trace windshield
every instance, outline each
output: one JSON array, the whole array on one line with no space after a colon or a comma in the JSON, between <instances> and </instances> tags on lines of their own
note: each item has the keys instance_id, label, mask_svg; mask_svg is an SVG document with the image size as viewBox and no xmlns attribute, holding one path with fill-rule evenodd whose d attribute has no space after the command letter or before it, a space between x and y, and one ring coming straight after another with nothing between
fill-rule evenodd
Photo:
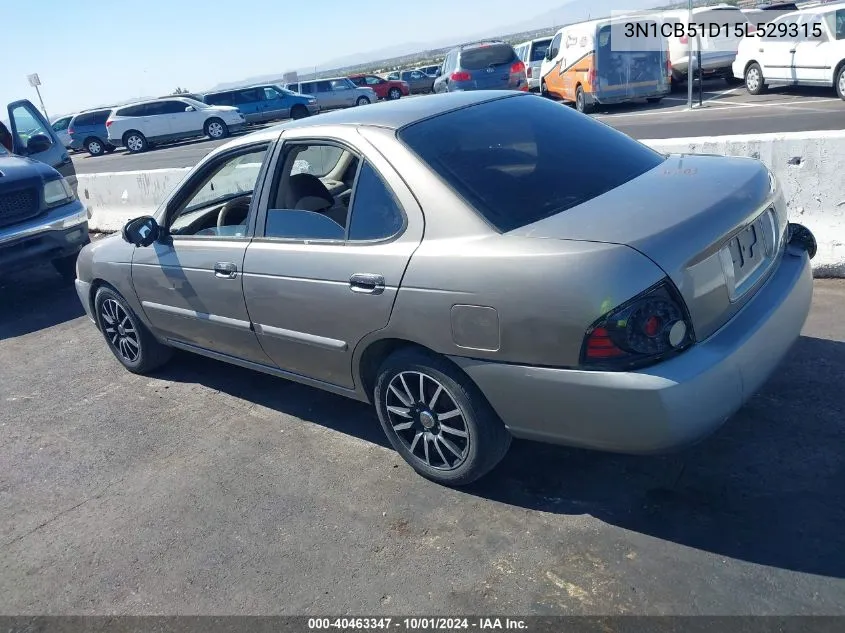
<instances>
[{"instance_id":1,"label":"windshield","mask_svg":"<svg viewBox=\"0 0 845 633\"><path fill-rule=\"evenodd\" d=\"M528 95L501 99L462 109L414 124L400 131L399 138L499 231L506 232L554 215L610 191L660 164L665 159L662 155L612 128L589 117L585 117L548 99Z\"/></svg>"}]
</instances>

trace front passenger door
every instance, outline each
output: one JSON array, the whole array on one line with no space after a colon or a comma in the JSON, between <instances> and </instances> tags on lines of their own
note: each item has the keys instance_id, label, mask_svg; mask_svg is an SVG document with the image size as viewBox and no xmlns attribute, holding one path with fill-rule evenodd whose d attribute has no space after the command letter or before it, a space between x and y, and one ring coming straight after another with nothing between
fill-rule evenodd
<instances>
[{"instance_id":1,"label":"front passenger door","mask_svg":"<svg viewBox=\"0 0 845 633\"><path fill-rule=\"evenodd\" d=\"M14 150L18 154L48 164L64 176L75 191L77 187L77 181L75 169L68 153L61 141L35 106L27 100L21 100L8 104L8 111ZM45 137L33 139L33 137Z\"/></svg>"},{"instance_id":2,"label":"front passenger door","mask_svg":"<svg viewBox=\"0 0 845 633\"><path fill-rule=\"evenodd\" d=\"M252 329L243 294L243 257L250 240L249 213L251 198L270 143L265 141L251 144L223 154L191 177L191 181L169 201L158 221L166 230L166 235L150 246L135 248L132 264L132 283L145 314L158 333L176 344L194 351L209 351L266 365L273 365L262 349Z\"/></svg>"}]
</instances>

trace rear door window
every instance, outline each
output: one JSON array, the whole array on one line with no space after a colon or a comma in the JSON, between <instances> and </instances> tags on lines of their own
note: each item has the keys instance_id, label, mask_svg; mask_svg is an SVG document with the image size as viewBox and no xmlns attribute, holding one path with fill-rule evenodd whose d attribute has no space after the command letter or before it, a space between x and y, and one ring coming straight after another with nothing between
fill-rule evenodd
<instances>
[{"instance_id":1,"label":"rear door window","mask_svg":"<svg viewBox=\"0 0 845 633\"><path fill-rule=\"evenodd\" d=\"M579 114L552 101L528 96L501 99L458 110L413 124L400 130L398 138L414 152L450 187L473 207L497 230L506 232L565 211L614 189L661 164L666 159L663 155L604 124Z\"/></svg>"},{"instance_id":2,"label":"rear door window","mask_svg":"<svg viewBox=\"0 0 845 633\"><path fill-rule=\"evenodd\" d=\"M74 127L80 127L89 126L94 124L94 119L93 114L89 113L85 113L77 116L75 120Z\"/></svg>"},{"instance_id":3,"label":"rear door window","mask_svg":"<svg viewBox=\"0 0 845 633\"><path fill-rule=\"evenodd\" d=\"M110 114L110 111L101 111L93 114L93 125L104 125Z\"/></svg>"},{"instance_id":4,"label":"rear door window","mask_svg":"<svg viewBox=\"0 0 845 633\"><path fill-rule=\"evenodd\" d=\"M509 45L495 44L470 49L462 52L460 64L463 69L470 70L480 70L488 67L492 65L501 65L511 63L517 59L513 48Z\"/></svg>"}]
</instances>

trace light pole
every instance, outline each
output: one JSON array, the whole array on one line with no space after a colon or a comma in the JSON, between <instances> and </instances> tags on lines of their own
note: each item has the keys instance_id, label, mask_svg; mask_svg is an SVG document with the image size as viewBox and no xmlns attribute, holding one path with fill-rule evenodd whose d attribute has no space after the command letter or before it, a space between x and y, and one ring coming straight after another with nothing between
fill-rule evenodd
<instances>
[{"instance_id":1,"label":"light pole","mask_svg":"<svg viewBox=\"0 0 845 633\"><path fill-rule=\"evenodd\" d=\"M688 83L688 98L687 109L692 109L693 78L694 78L692 67L692 38L690 37L688 32L692 25L692 18L693 0L688 0L688 22L687 26L688 56L688 71L687 75Z\"/></svg>"},{"instance_id":2,"label":"light pole","mask_svg":"<svg viewBox=\"0 0 845 633\"><path fill-rule=\"evenodd\" d=\"M27 76L27 78L31 86L35 88L37 93L42 110L48 122L49 122L49 117L43 102L40 92L39 87L41 84L40 79L37 73L34 73Z\"/></svg>"}]
</instances>

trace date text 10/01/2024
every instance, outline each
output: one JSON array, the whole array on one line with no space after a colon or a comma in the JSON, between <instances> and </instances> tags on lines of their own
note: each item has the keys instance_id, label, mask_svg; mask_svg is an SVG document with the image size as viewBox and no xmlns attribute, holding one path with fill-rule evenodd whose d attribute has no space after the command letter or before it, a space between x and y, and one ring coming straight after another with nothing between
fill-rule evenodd
<instances>
[{"instance_id":1,"label":"date text 10/01/2024","mask_svg":"<svg viewBox=\"0 0 845 633\"><path fill-rule=\"evenodd\" d=\"M763 38L820 38L824 34L821 23L794 22L762 23L755 24L746 22L728 23L692 23L686 24L679 22L628 22L624 24L623 33L626 38L648 38L667 37L687 38L706 37L714 38L723 37L732 37L741 38L747 36Z\"/></svg>"},{"instance_id":2,"label":"date text 10/01/2024","mask_svg":"<svg viewBox=\"0 0 845 633\"><path fill-rule=\"evenodd\" d=\"M527 629L525 621L520 619L491 617L470 618L462 617L449 618L437 617L416 617L394 618L384 617L362 618L317 618L308 618L308 630L353 630L386 629L397 628L408 631L428 631L489 630L523 630Z\"/></svg>"}]
</instances>

